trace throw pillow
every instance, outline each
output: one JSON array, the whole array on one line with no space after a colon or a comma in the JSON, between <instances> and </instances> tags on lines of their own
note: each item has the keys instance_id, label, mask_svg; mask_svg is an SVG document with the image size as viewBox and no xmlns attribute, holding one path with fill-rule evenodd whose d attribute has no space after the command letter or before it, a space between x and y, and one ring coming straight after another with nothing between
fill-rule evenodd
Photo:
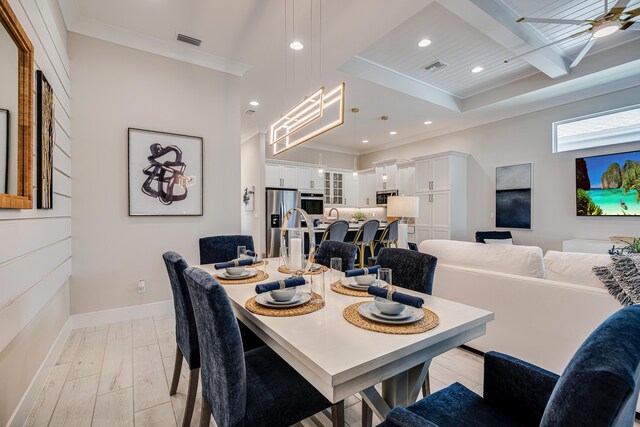
<instances>
[{"instance_id":1,"label":"throw pillow","mask_svg":"<svg viewBox=\"0 0 640 427\"><path fill-rule=\"evenodd\" d=\"M620 284L616 279L613 273L615 269L612 263L605 266L594 266L592 270L612 296L616 298L623 306L631 305L630 300L628 296Z\"/></svg>"},{"instance_id":2,"label":"throw pillow","mask_svg":"<svg viewBox=\"0 0 640 427\"><path fill-rule=\"evenodd\" d=\"M513 245L513 239L511 238L507 238L509 239L484 239L484 242L487 244L502 244Z\"/></svg>"},{"instance_id":3,"label":"throw pillow","mask_svg":"<svg viewBox=\"0 0 640 427\"><path fill-rule=\"evenodd\" d=\"M629 298L632 304L640 304L640 272L635 261L638 258L634 257L621 255L619 256L612 256L615 272L613 273L615 278Z\"/></svg>"}]
</instances>

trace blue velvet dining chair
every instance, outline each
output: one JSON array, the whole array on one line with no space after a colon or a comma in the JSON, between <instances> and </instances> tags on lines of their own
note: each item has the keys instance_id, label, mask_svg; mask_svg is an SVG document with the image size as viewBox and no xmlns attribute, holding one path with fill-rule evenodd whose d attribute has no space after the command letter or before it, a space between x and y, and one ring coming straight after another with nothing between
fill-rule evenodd
<instances>
[{"instance_id":1,"label":"blue velvet dining chair","mask_svg":"<svg viewBox=\"0 0 640 427\"><path fill-rule=\"evenodd\" d=\"M622 309L612 315L589 336L570 361L562 377L528 363L500 353L490 352L485 354L483 398L456 383L405 408L395 407L380 426L394 427L471 426L579 426L584 427L633 426L640 385L640 304Z\"/></svg>"},{"instance_id":2,"label":"blue velvet dining chair","mask_svg":"<svg viewBox=\"0 0 640 427\"><path fill-rule=\"evenodd\" d=\"M246 426L259 427L285 427L296 423L331 406L329 401L273 351L267 346L245 352L232 308L225 290L213 277L203 270L188 267L184 274L192 300L200 345L202 388L202 409L200 427L208 427L212 414L218 427ZM334 425L344 424L344 406L342 402L332 406Z\"/></svg>"},{"instance_id":3,"label":"blue velvet dining chair","mask_svg":"<svg viewBox=\"0 0 640 427\"><path fill-rule=\"evenodd\" d=\"M199 239L200 259L200 264L209 264L229 261L237 258L237 246L245 246L249 250L254 251L254 242L252 236L246 235L219 235L221 236L204 237Z\"/></svg>"},{"instance_id":4,"label":"blue velvet dining chair","mask_svg":"<svg viewBox=\"0 0 640 427\"><path fill-rule=\"evenodd\" d=\"M325 240L321 244L315 257L315 262L330 268L330 259L336 257L342 259L342 271L353 269L356 257L357 247L350 243Z\"/></svg>"},{"instance_id":5,"label":"blue velvet dining chair","mask_svg":"<svg viewBox=\"0 0 640 427\"><path fill-rule=\"evenodd\" d=\"M392 285L432 295L434 276L437 263L437 257L428 254L408 249L396 248L381 248L377 256L376 264L383 268L390 268L392 271ZM362 410L362 423L364 427L371 426L371 410L364 400L361 402ZM430 393L430 379L428 371L421 389L424 397Z\"/></svg>"},{"instance_id":6,"label":"blue velvet dining chair","mask_svg":"<svg viewBox=\"0 0 640 427\"><path fill-rule=\"evenodd\" d=\"M198 338L191 300L183 273L188 266L185 260L177 252L170 252L163 253L163 257L169 277L173 298L175 313L176 337L176 354L173 375L170 390L170 396L175 395L178 387L183 359L187 362L190 371L189 376L189 381L182 426L189 426L192 418L198 384L200 367L200 358Z\"/></svg>"}]
</instances>

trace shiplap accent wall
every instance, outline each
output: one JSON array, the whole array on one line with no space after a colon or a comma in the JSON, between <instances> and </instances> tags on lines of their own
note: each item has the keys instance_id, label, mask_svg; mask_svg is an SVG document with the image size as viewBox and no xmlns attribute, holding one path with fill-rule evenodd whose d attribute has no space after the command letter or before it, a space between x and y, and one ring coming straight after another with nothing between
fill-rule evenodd
<instances>
[{"instance_id":1,"label":"shiplap accent wall","mask_svg":"<svg viewBox=\"0 0 640 427\"><path fill-rule=\"evenodd\" d=\"M66 43L66 30L62 25L57 5L49 0L9 0L10 5L34 46L35 70L42 70L52 87L55 95L56 144L54 154L54 210L38 210L34 199L34 208L30 210L0 210L0 364L13 359L2 354L15 338L45 309L52 299L62 288L67 287L71 273L71 166L70 71ZM26 372L25 377L15 381L21 384L3 383L3 390L12 389L11 401L14 393L22 394L35 372ZM34 358L37 366L47 353L40 355L24 355ZM4 425L7 415L4 410L0 410L0 425ZM13 367L0 365L0 371L8 371ZM34 191L37 186L35 178L36 170L34 155ZM34 149L36 134L34 113ZM56 336L37 339L50 339L52 343ZM30 338L21 336L21 340Z\"/></svg>"}]
</instances>

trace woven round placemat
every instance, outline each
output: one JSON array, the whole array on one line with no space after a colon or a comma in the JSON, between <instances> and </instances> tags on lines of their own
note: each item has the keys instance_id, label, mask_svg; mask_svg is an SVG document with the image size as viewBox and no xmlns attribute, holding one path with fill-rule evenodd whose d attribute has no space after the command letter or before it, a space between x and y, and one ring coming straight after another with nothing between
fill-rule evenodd
<instances>
[{"instance_id":1,"label":"woven round placemat","mask_svg":"<svg viewBox=\"0 0 640 427\"><path fill-rule=\"evenodd\" d=\"M222 284L229 284L233 285L238 284L248 284L263 281L269 278L268 274L262 271L258 271L258 274L255 276L250 278L238 280L230 280L223 277L224 276L216 275L214 276L217 281Z\"/></svg>"},{"instance_id":2,"label":"woven round placemat","mask_svg":"<svg viewBox=\"0 0 640 427\"><path fill-rule=\"evenodd\" d=\"M341 294L358 297L374 297L369 294L367 289L362 290L358 290L350 288L345 286L339 281L331 284L330 286L332 291Z\"/></svg>"},{"instance_id":3,"label":"woven round placemat","mask_svg":"<svg viewBox=\"0 0 640 427\"><path fill-rule=\"evenodd\" d=\"M350 305L343 310L343 317L350 323L363 329L389 334L415 334L425 332L434 328L439 324L439 318L437 314L427 309L421 308L425 314L424 318L414 323L406 325L394 325L379 323L368 319L362 316L358 311L359 306L367 302L361 302Z\"/></svg>"},{"instance_id":4,"label":"woven round placemat","mask_svg":"<svg viewBox=\"0 0 640 427\"><path fill-rule=\"evenodd\" d=\"M316 275L328 270L330 269L325 266L320 266L319 270L314 271L310 271L304 274L307 275ZM282 265L278 268L278 272L285 274L290 274L290 271L283 265Z\"/></svg>"},{"instance_id":5,"label":"woven round placemat","mask_svg":"<svg viewBox=\"0 0 640 427\"><path fill-rule=\"evenodd\" d=\"M250 268L253 268L269 264L269 261L265 259L250 265L246 267Z\"/></svg>"},{"instance_id":6,"label":"woven round placemat","mask_svg":"<svg viewBox=\"0 0 640 427\"><path fill-rule=\"evenodd\" d=\"M256 297L251 297L245 304L245 308L253 313L267 316L278 317L288 317L302 315L314 312L324 307L324 302L317 304L312 304L308 302L299 306L287 309L285 308L271 308L263 306L256 302ZM320 295L313 293L312 300L316 300L321 299Z\"/></svg>"}]
</instances>

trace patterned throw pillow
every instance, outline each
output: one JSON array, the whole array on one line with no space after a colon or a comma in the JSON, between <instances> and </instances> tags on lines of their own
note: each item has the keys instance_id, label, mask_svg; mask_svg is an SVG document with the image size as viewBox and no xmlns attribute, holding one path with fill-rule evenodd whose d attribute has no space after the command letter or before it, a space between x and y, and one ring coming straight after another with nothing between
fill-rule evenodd
<instances>
[{"instance_id":1,"label":"patterned throw pillow","mask_svg":"<svg viewBox=\"0 0 640 427\"><path fill-rule=\"evenodd\" d=\"M624 306L631 305L632 303L620 284L616 279L613 273L615 270L613 263L603 266L594 266L592 270L612 296L613 296Z\"/></svg>"},{"instance_id":2,"label":"patterned throw pillow","mask_svg":"<svg viewBox=\"0 0 640 427\"><path fill-rule=\"evenodd\" d=\"M613 256L614 266L617 276L614 272L614 275L624 291L630 299L632 304L636 304L640 303L640 273L637 262L636 264L637 257L621 255L622 256Z\"/></svg>"}]
</instances>

